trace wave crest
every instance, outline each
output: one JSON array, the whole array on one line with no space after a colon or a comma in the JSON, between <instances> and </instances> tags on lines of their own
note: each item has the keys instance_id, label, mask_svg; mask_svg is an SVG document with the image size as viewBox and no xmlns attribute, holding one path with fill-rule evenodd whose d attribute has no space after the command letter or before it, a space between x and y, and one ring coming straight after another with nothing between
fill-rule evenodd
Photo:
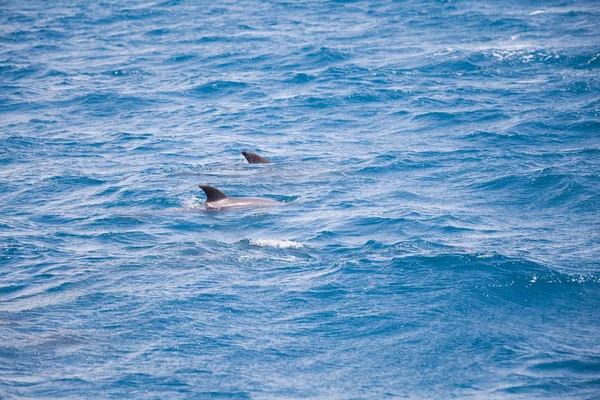
<instances>
[{"instance_id":1,"label":"wave crest","mask_svg":"<svg viewBox=\"0 0 600 400\"><path fill-rule=\"evenodd\" d=\"M303 243L295 242L290 240L280 239L250 239L249 244L253 246L263 247L286 248L292 248L296 249L304 247Z\"/></svg>"}]
</instances>

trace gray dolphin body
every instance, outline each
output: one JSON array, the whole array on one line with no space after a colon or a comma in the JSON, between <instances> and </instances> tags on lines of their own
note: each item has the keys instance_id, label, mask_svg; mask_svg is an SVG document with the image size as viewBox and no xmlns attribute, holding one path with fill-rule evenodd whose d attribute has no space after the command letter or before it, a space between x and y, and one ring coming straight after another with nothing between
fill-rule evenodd
<instances>
[{"instance_id":1,"label":"gray dolphin body","mask_svg":"<svg viewBox=\"0 0 600 400\"><path fill-rule=\"evenodd\" d=\"M261 207L283 205L284 203L268 199L254 198L233 198L226 195L218 189L212 186L202 184L198 186L206 193L207 199L204 206L208 210L221 210L233 208L238 208Z\"/></svg>"},{"instance_id":2,"label":"gray dolphin body","mask_svg":"<svg viewBox=\"0 0 600 400\"><path fill-rule=\"evenodd\" d=\"M255 153L243 151L245 152L241 152L250 164L270 164L273 163L269 160Z\"/></svg>"}]
</instances>

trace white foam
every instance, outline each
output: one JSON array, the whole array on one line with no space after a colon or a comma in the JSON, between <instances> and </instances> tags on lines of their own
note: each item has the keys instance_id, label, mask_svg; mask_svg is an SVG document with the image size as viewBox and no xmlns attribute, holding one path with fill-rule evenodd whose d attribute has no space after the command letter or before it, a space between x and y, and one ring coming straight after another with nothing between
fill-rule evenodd
<instances>
[{"instance_id":1,"label":"white foam","mask_svg":"<svg viewBox=\"0 0 600 400\"><path fill-rule=\"evenodd\" d=\"M270 239L250 239L249 242L252 245L262 247L288 248L301 248L304 246L301 243L288 240Z\"/></svg>"},{"instance_id":2,"label":"white foam","mask_svg":"<svg viewBox=\"0 0 600 400\"><path fill-rule=\"evenodd\" d=\"M492 254L478 254L476 257L476 258L481 259L493 258L495 256Z\"/></svg>"},{"instance_id":3,"label":"white foam","mask_svg":"<svg viewBox=\"0 0 600 400\"><path fill-rule=\"evenodd\" d=\"M181 200L181 202L184 208L189 209L204 209L204 205L202 201L196 198L185 198Z\"/></svg>"},{"instance_id":4,"label":"white foam","mask_svg":"<svg viewBox=\"0 0 600 400\"><path fill-rule=\"evenodd\" d=\"M586 64L590 64L600 57L600 53L597 54L590 59Z\"/></svg>"},{"instance_id":5,"label":"white foam","mask_svg":"<svg viewBox=\"0 0 600 400\"><path fill-rule=\"evenodd\" d=\"M537 10L535 11L534 11L528 14L529 15L531 16L536 15L543 14L547 12L546 10Z\"/></svg>"}]
</instances>

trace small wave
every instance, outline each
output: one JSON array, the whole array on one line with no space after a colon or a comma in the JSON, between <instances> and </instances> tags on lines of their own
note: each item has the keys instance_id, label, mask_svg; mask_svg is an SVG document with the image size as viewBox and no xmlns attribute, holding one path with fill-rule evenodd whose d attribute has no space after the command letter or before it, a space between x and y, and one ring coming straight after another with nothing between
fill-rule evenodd
<instances>
[{"instance_id":1,"label":"small wave","mask_svg":"<svg viewBox=\"0 0 600 400\"><path fill-rule=\"evenodd\" d=\"M195 87L188 91L188 94L194 96L204 96L227 95L238 93L241 89L242 90L248 86L248 84L244 82L221 80L216 80L199 85Z\"/></svg>"},{"instance_id":2,"label":"small wave","mask_svg":"<svg viewBox=\"0 0 600 400\"><path fill-rule=\"evenodd\" d=\"M286 83L290 83L303 84L311 81L315 79L316 79L317 75L315 75L307 73L296 73L289 77L286 81Z\"/></svg>"},{"instance_id":3,"label":"small wave","mask_svg":"<svg viewBox=\"0 0 600 400\"><path fill-rule=\"evenodd\" d=\"M600 53L597 53L592 57L584 64L589 65L596 65L599 63L596 61L600 60Z\"/></svg>"},{"instance_id":4,"label":"small wave","mask_svg":"<svg viewBox=\"0 0 600 400\"><path fill-rule=\"evenodd\" d=\"M346 52L338 49L323 47L316 49L311 46L303 49L306 53L305 52L305 56L315 64L318 65L328 64L333 62L346 60L350 55Z\"/></svg>"},{"instance_id":5,"label":"small wave","mask_svg":"<svg viewBox=\"0 0 600 400\"><path fill-rule=\"evenodd\" d=\"M263 247L287 248L292 248L296 249L304 247L302 243L296 242L290 240L270 239L250 239L249 244L254 246Z\"/></svg>"},{"instance_id":6,"label":"small wave","mask_svg":"<svg viewBox=\"0 0 600 400\"><path fill-rule=\"evenodd\" d=\"M194 54L187 54L183 53L185 54L178 54L173 56L168 59L168 62L178 63L182 63L195 60L199 57L198 56Z\"/></svg>"},{"instance_id":7,"label":"small wave","mask_svg":"<svg viewBox=\"0 0 600 400\"><path fill-rule=\"evenodd\" d=\"M125 142L135 140L146 140L152 137L153 135L149 133L132 133L121 131L110 134L111 141L116 142Z\"/></svg>"}]
</instances>

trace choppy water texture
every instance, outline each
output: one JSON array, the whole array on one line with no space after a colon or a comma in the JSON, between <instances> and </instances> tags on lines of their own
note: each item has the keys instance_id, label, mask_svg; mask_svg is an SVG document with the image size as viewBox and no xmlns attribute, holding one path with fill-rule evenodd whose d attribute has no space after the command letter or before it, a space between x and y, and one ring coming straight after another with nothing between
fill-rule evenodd
<instances>
[{"instance_id":1,"label":"choppy water texture","mask_svg":"<svg viewBox=\"0 0 600 400\"><path fill-rule=\"evenodd\" d=\"M2 1L0 5L0 392L1 398L387 398L600 398L600 7L596 1L522 1L206 2L184 1ZM261 197L289 202L284 208L205 212L199 183L213 184L231 195ZM255 151L275 161L274 165L247 165L242 150Z\"/></svg>"}]
</instances>

